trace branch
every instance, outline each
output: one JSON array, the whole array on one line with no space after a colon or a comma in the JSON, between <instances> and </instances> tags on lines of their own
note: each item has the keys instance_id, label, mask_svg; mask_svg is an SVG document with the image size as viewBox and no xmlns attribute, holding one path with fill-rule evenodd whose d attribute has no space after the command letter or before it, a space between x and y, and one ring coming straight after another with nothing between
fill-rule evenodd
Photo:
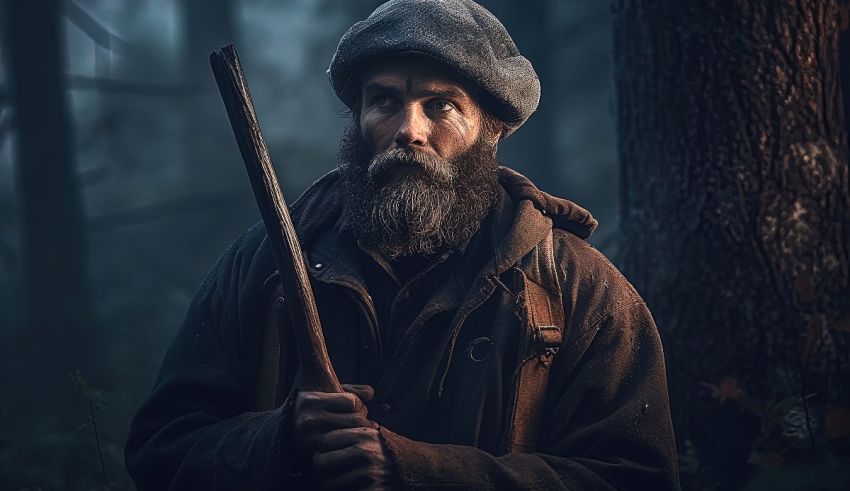
<instances>
[{"instance_id":1,"label":"branch","mask_svg":"<svg viewBox=\"0 0 850 491\"><path fill-rule=\"evenodd\" d=\"M186 197L166 201L143 207L111 213L91 216L87 222L92 229L111 229L148 223L159 220L171 218L177 215L193 212L204 211L220 207L231 207L235 203L246 201L248 196L244 191L230 190L216 194Z\"/></svg>"},{"instance_id":2,"label":"branch","mask_svg":"<svg viewBox=\"0 0 850 491\"><path fill-rule=\"evenodd\" d=\"M0 152L4 144L8 135L16 125L15 119L12 115L12 111L5 108L0 107Z\"/></svg>"},{"instance_id":3,"label":"branch","mask_svg":"<svg viewBox=\"0 0 850 491\"><path fill-rule=\"evenodd\" d=\"M67 0L65 4L65 14L69 21L79 28L82 31L96 44L108 50L112 51L117 43L118 51L127 51L132 47L129 43L108 30L81 7L71 0Z\"/></svg>"},{"instance_id":4,"label":"branch","mask_svg":"<svg viewBox=\"0 0 850 491\"><path fill-rule=\"evenodd\" d=\"M94 90L106 93L132 94L143 96L182 97L192 96L204 93L206 88L199 84L187 84L173 85L134 81L121 80L98 77L92 77L70 73L67 77L67 87L73 90Z\"/></svg>"}]
</instances>

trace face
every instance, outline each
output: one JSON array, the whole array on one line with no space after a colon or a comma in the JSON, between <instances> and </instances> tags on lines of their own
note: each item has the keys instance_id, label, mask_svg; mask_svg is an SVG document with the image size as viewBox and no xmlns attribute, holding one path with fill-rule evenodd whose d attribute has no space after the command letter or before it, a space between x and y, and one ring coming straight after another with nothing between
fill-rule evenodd
<instances>
[{"instance_id":1,"label":"face","mask_svg":"<svg viewBox=\"0 0 850 491\"><path fill-rule=\"evenodd\" d=\"M393 59L367 69L362 79L360 121L362 135L368 146L376 153L398 148L405 148L436 156L449 161L470 149L482 131L482 112L474 98L474 91L462 85L446 67L429 59L407 57Z\"/></svg>"},{"instance_id":2,"label":"face","mask_svg":"<svg viewBox=\"0 0 850 491\"><path fill-rule=\"evenodd\" d=\"M346 211L358 242L391 258L438 253L465 243L476 231L495 199L498 180L495 151L498 134L492 124L483 124L485 118L474 97L475 91L466 87L441 65L421 59L406 58L386 61L365 71L361 86L362 103L340 146L340 170L346 188Z\"/></svg>"}]
</instances>

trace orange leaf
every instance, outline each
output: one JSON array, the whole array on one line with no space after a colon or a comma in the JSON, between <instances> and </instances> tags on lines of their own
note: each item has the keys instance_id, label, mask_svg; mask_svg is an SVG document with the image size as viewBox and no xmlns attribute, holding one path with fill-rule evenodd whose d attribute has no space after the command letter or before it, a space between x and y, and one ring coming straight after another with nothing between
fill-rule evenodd
<instances>
[{"instance_id":1,"label":"orange leaf","mask_svg":"<svg viewBox=\"0 0 850 491\"><path fill-rule=\"evenodd\" d=\"M842 439L850 437L850 408L846 407L833 407L826 412L824 423L824 433L827 439Z\"/></svg>"},{"instance_id":2,"label":"orange leaf","mask_svg":"<svg viewBox=\"0 0 850 491\"><path fill-rule=\"evenodd\" d=\"M831 325L830 329L836 332L850 333L850 318L844 318L839 320Z\"/></svg>"},{"instance_id":3,"label":"orange leaf","mask_svg":"<svg viewBox=\"0 0 850 491\"><path fill-rule=\"evenodd\" d=\"M719 399L723 402L727 399L737 400L742 396L743 392L739 385L738 380L734 377L725 377L720 381L718 385L715 385L704 382L700 384L712 390L711 397Z\"/></svg>"}]
</instances>

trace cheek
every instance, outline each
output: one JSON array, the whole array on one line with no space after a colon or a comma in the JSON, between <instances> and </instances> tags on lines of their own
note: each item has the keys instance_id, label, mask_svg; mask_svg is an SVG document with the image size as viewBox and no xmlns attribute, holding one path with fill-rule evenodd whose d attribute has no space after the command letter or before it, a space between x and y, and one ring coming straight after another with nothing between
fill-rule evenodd
<instances>
[{"instance_id":1,"label":"cheek","mask_svg":"<svg viewBox=\"0 0 850 491\"><path fill-rule=\"evenodd\" d=\"M360 119L361 132L364 139L372 145L372 148L382 148L386 146L388 141L392 141L395 132L392 119L384 115L378 114L374 112L364 112Z\"/></svg>"},{"instance_id":2,"label":"cheek","mask_svg":"<svg viewBox=\"0 0 850 491\"><path fill-rule=\"evenodd\" d=\"M453 147L456 149L464 149L470 146L474 142L477 137L479 129L474 122L464 117L447 118L439 124L440 131L434 133L440 134L444 145Z\"/></svg>"}]
</instances>

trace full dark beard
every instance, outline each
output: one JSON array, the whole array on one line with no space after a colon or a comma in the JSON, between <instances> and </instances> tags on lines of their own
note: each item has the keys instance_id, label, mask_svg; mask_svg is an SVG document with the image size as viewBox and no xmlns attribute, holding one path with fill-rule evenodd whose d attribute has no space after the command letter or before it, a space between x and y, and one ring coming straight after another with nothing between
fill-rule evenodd
<instances>
[{"instance_id":1,"label":"full dark beard","mask_svg":"<svg viewBox=\"0 0 850 491\"><path fill-rule=\"evenodd\" d=\"M460 246L472 237L495 202L498 180L498 166L492 146L488 145L482 134L469 150L450 161L433 155L407 148L389 150L373 155L363 140L357 124L352 124L347 129L341 143L339 168L344 181L348 219L357 238L363 246L375 249L391 260L400 257L440 253Z\"/></svg>"}]
</instances>

